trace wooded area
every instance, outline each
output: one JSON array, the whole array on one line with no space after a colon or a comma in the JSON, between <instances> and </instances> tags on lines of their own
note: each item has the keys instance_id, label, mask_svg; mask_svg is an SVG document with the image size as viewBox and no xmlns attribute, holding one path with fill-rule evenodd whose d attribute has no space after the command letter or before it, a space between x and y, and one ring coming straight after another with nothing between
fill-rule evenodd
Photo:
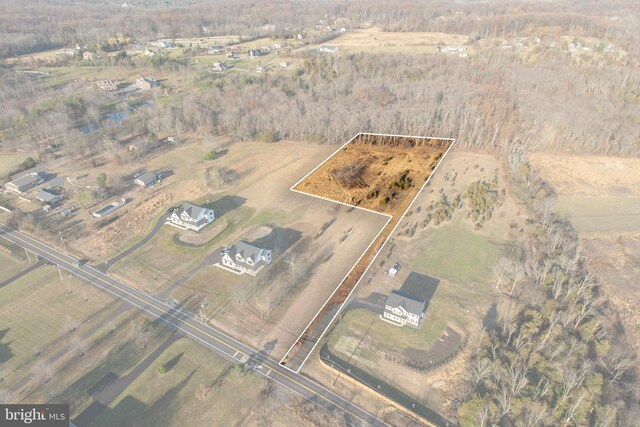
<instances>
[{"instance_id":1,"label":"wooded area","mask_svg":"<svg viewBox=\"0 0 640 427\"><path fill-rule=\"evenodd\" d=\"M510 313L501 313L497 327L480 330L473 351L470 373L461 390L460 423L467 425L630 425L640 412L636 363L614 308L599 291L598 281L587 272L575 233L566 220L554 214L548 199L551 190L531 169L526 156L529 151L564 151L626 156L640 156L640 4L635 0L545 2L448 2L355 0L351 1L256 1L207 0L197 4L184 0L169 4L159 0L123 8L121 2L51 0L0 0L0 150L25 152L35 158L20 165L20 171L55 158L97 159L118 164L136 161L171 138L171 149L180 146L184 135L207 146L206 162L225 156L211 141L223 135L228 142L255 140L268 144L286 140L339 145L359 132L437 136L456 139L456 148L499 155L510 168L509 184L529 218L524 229L529 244L516 253L504 257L494 266L494 290L512 304ZM105 47L105 41L118 36L142 47L149 40L233 35L248 40L301 39L301 48L290 51L293 66L268 73L247 68L213 72L193 57L204 53L191 45L181 46L179 54L133 57L118 43ZM387 31L424 31L466 35L463 54L446 54L433 45L434 54L404 52L392 45L381 51L318 53L318 45L351 30L371 27ZM469 217L479 231L503 199L493 182L476 181L464 194L429 205L424 225L445 223L464 202L472 208ZM96 72L104 79L119 72L122 77L143 73L180 78L180 87L169 78L143 95L96 89ZM118 53L100 62L68 57L55 63L28 58L28 65L11 62L17 56L77 46ZM95 189L74 189L74 203L83 207L116 194L122 178L100 174ZM355 164L333 172L346 188L360 189L366 164ZM233 171L214 168L203 180L224 182ZM400 190L414 186L404 172L391 185ZM318 31L304 39L306 29Z\"/></svg>"}]
</instances>

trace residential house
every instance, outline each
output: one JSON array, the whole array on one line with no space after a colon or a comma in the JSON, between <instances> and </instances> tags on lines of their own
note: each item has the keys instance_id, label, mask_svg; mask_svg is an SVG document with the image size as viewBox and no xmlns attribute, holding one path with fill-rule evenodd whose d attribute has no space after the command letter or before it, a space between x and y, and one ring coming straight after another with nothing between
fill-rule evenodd
<instances>
[{"instance_id":1,"label":"residential house","mask_svg":"<svg viewBox=\"0 0 640 427\"><path fill-rule=\"evenodd\" d=\"M152 172L148 172L139 176L134 179L134 184L138 185L144 188L149 186L155 183L159 180L159 178L157 174Z\"/></svg>"},{"instance_id":2,"label":"residential house","mask_svg":"<svg viewBox=\"0 0 640 427\"><path fill-rule=\"evenodd\" d=\"M90 51L85 51L82 53L83 59L84 60L85 60L89 61L94 59L94 53Z\"/></svg>"},{"instance_id":3,"label":"residential house","mask_svg":"<svg viewBox=\"0 0 640 427\"><path fill-rule=\"evenodd\" d=\"M222 265L242 273L246 273L254 276L265 266L270 264L272 260L272 251L267 249L260 248L244 241L240 241L233 246L225 248L222 252Z\"/></svg>"},{"instance_id":4,"label":"residential house","mask_svg":"<svg viewBox=\"0 0 640 427\"><path fill-rule=\"evenodd\" d=\"M383 320L387 320L400 326L408 325L415 328L420 328L424 320L424 316L426 309L426 302L421 300L397 291L392 291L385 304L385 308L382 316Z\"/></svg>"},{"instance_id":5,"label":"residential house","mask_svg":"<svg viewBox=\"0 0 640 427\"><path fill-rule=\"evenodd\" d=\"M77 50L69 48L62 48L60 52L61 55L72 57L76 55L77 54ZM84 58L84 55L83 56Z\"/></svg>"},{"instance_id":6,"label":"residential house","mask_svg":"<svg viewBox=\"0 0 640 427\"><path fill-rule=\"evenodd\" d=\"M24 194L28 190L39 185L45 181L44 177L42 172L34 172L24 175L5 184L4 187L8 190L20 194Z\"/></svg>"},{"instance_id":7,"label":"residential house","mask_svg":"<svg viewBox=\"0 0 640 427\"><path fill-rule=\"evenodd\" d=\"M457 53L466 52L466 50L467 50L465 46L445 46L447 47L440 48L440 50L445 52L452 53Z\"/></svg>"},{"instance_id":8,"label":"residential house","mask_svg":"<svg viewBox=\"0 0 640 427\"><path fill-rule=\"evenodd\" d=\"M257 66L256 68L256 72L261 73L265 72L266 70L267 69L263 66Z\"/></svg>"},{"instance_id":9,"label":"residential house","mask_svg":"<svg viewBox=\"0 0 640 427\"><path fill-rule=\"evenodd\" d=\"M101 80L96 83L98 88L104 91L113 91L117 90L117 85L114 81L110 80Z\"/></svg>"},{"instance_id":10,"label":"residential house","mask_svg":"<svg viewBox=\"0 0 640 427\"><path fill-rule=\"evenodd\" d=\"M215 72L223 72L231 68L232 67L224 62L215 62L212 67L212 71Z\"/></svg>"},{"instance_id":11,"label":"residential house","mask_svg":"<svg viewBox=\"0 0 640 427\"><path fill-rule=\"evenodd\" d=\"M145 56L149 57L153 57L159 52L157 52L154 50L147 48L146 47L144 54Z\"/></svg>"},{"instance_id":12,"label":"residential house","mask_svg":"<svg viewBox=\"0 0 640 427\"><path fill-rule=\"evenodd\" d=\"M209 49L208 53L211 54L217 55L218 54L222 54L224 53L224 49L223 47L218 45L213 45L215 46L210 46Z\"/></svg>"},{"instance_id":13,"label":"residential house","mask_svg":"<svg viewBox=\"0 0 640 427\"><path fill-rule=\"evenodd\" d=\"M257 57L264 56L264 52L262 50L258 49L249 49L248 52L248 56L251 58Z\"/></svg>"},{"instance_id":14,"label":"residential house","mask_svg":"<svg viewBox=\"0 0 640 427\"><path fill-rule=\"evenodd\" d=\"M318 52L322 53L333 54L337 53L338 49L338 47L337 46L329 45L322 45L318 50Z\"/></svg>"},{"instance_id":15,"label":"residential house","mask_svg":"<svg viewBox=\"0 0 640 427\"><path fill-rule=\"evenodd\" d=\"M153 88L154 87L156 87L160 84L153 78L147 78L140 76L136 78L136 85L142 90L149 90Z\"/></svg>"},{"instance_id":16,"label":"residential house","mask_svg":"<svg viewBox=\"0 0 640 427\"><path fill-rule=\"evenodd\" d=\"M40 201L48 205L52 206L60 202L63 198L63 196L46 189L42 189L35 194L35 198Z\"/></svg>"},{"instance_id":17,"label":"residential house","mask_svg":"<svg viewBox=\"0 0 640 427\"><path fill-rule=\"evenodd\" d=\"M214 221L214 211L211 209L189 203L184 203L182 206L174 210L168 218L166 223L182 229L188 229L198 232L207 225Z\"/></svg>"},{"instance_id":18,"label":"residential house","mask_svg":"<svg viewBox=\"0 0 640 427\"><path fill-rule=\"evenodd\" d=\"M169 48L173 46L173 45L172 41L168 40L159 40L155 41L152 41L148 42L148 45L162 48Z\"/></svg>"}]
</instances>

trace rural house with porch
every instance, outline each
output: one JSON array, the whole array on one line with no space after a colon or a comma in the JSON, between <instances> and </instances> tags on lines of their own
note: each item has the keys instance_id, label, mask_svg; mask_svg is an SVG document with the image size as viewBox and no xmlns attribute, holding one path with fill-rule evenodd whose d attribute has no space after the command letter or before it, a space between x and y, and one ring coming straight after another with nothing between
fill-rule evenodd
<instances>
[{"instance_id":1,"label":"rural house with porch","mask_svg":"<svg viewBox=\"0 0 640 427\"><path fill-rule=\"evenodd\" d=\"M415 328L419 328L422 326L426 309L426 302L402 293L398 291L392 291L385 304L385 308L381 318L385 320L400 326L408 325Z\"/></svg>"},{"instance_id":2,"label":"rural house with porch","mask_svg":"<svg viewBox=\"0 0 640 427\"><path fill-rule=\"evenodd\" d=\"M167 219L166 223L184 230L192 230L198 232L207 225L214 221L214 210L189 203L184 203L183 205L173 211Z\"/></svg>"},{"instance_id":3,"label":"rural house with porch","mask_svg":"<svg viewBox=\"0 0 640 427\"><path fill-rule=\"evenodd\" d=\"M246 273L254 276L265 266L271 263L272 259L272 251L267 249L260 248L240 240L237 244L226 248L222 251L222 266L235 270L240 273Z\"/></svg>"}]
</instances>

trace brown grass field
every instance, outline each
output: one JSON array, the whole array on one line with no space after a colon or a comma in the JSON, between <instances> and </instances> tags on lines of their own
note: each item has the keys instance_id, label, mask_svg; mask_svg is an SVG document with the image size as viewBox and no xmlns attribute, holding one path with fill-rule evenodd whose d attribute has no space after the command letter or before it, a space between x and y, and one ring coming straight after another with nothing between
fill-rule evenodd
<instances>
[{"instance_id":1,"label":"brown grass field","mask_svg":"<svg viewBox=\"0 0 640 427\"><path fill-rule=\"evenodd\" d=\"M468 36L464 35L453 34L434 32L385 32L376 27L366 29L347 32L331 42L332 45L348 47L360 46L361 47L386 46L434 46L440 43L447 45L460 45L468 42Z\"/></svg>"}]
</instances>

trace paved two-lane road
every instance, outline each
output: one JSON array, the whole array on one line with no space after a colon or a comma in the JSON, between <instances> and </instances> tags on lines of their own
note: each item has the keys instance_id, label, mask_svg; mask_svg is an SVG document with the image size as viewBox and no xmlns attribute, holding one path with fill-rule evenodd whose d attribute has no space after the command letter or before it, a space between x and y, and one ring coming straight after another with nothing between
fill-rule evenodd
<instances>
[{"instance_id":1,"label":"paved two-lane road","mask_svg":"<svg viewBox=\"0 0 640 427\"><path fill-rule=\"evenodd\" d=\"M341 414L345 422L351 425L369 425L380 426L386 424L361 408L304 376L292 372L264 354L195 319L192 314L183 312L178 308L172 308L152 296L124 284L88 265L78 266L76 260L37 240L4 225L0 224L0 233L4 238L22 246L77 276L143 310L152 316L162 319L188 336L204 344L227 359L236 363L242 363L264 376L312 401L333 413Z\"/></svg>"}]
</instances>

